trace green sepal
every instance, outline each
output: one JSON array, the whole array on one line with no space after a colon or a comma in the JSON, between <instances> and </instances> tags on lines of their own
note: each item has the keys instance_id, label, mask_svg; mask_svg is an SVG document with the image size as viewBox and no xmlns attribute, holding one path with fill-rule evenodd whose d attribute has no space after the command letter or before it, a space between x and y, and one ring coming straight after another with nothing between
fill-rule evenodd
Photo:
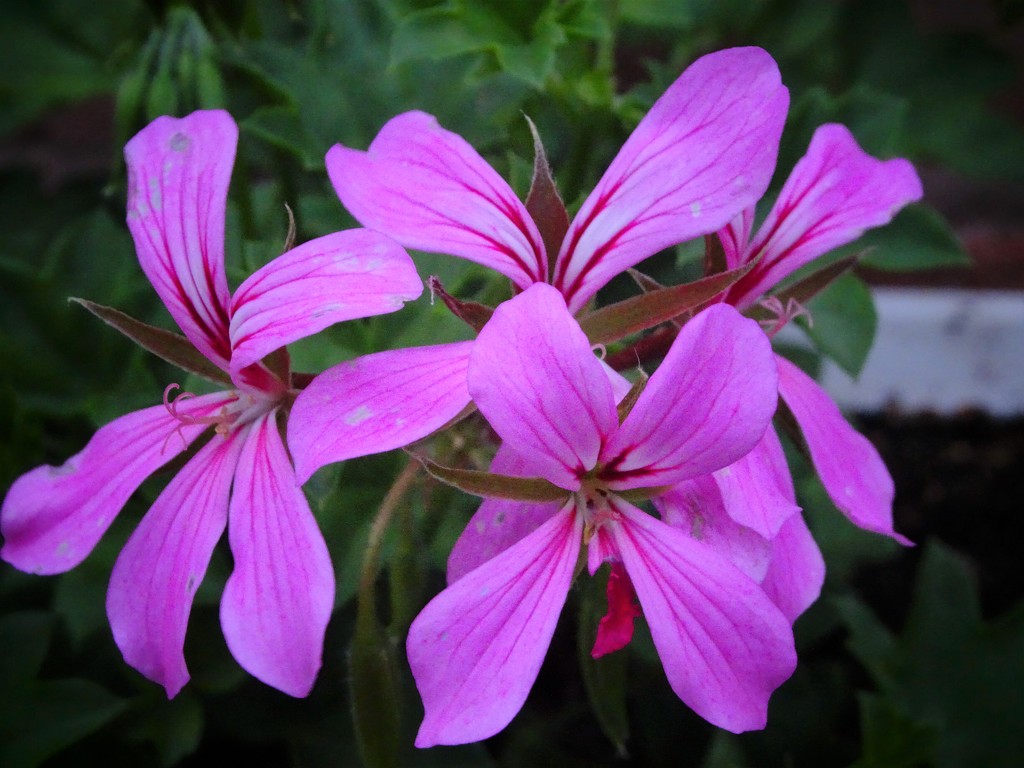
<instances>
[{"instance_id":1,"label":"green sepal","mask_svg":"<svg viewBox=\"0 0 1024 768\"><path fill-rule=\"evenodd\" d=\"M689 311L699 307L724 291L749 272L754 262L741 267L685 284L655 289L648 292L607 306L590 313L580 319L580 325L592 343L610 343L676 318Z\"/></svg>"},{"instance_id":2,"label":"green sepal","mask_svg":"<svg viewBox=\"0 0 1024 768\"><path fill-rule=\"evenodd\" d=\"M477 302L459 300L447 292L438 276L434 275L428 278L427 284L432 296L440 298L445 305L454 315L472 328L477 332L481 330L493 314L493 308Z\"/></svg>"},{"instance_id":3,"label":"green sepal","mask_svg":"<svg viewBox=\"0 0 1024 768\"><path fill-rule=\"evenodd\" d=\"M555 262L569 227L570 221L564 204L557 189L538 130L531 119L524 115L532 134L535 153L533 175L530 188L524 205L538 227L546 250L549 274L554 274Z\"/></svg>"},{"instance_id":4,"label":"green sepal","mask_svg":"<svg viewBox=\"0 0 1024 768\"><path fill-rule=\"evenodd\" d=\"M620 758L627 757L625 745L630 733L626 701L628 664L629 654L625 649L594 659L591 654L596 639L598 625L606 609L605 593L609 568L603 567L595 577L581 581L579 608L579 624L577 636L577 656L589 704L604 734L614 745Z\"/></svg>"},{"instance_id":5,"label":"green sepal","mask_svg":"<svg viewBox=\"0 0 1024 768\"><path fill-rule=\"evenodd\" d=\"M196 349L188 339L179 334L144 323L118 310L83 299L73 297L68 300L77 303L143 348L171 364L187 372L193 373L216 383L233 385L227 373L218 367Z\"/></svg>"},{"instance_id":6,"label":"green sepal","mask_svg":"<svg viewBox=\"0 0 1024 768\"><path fill-rule=\"evenodd\" d=\"M498 474L476 470L460 469L441 465L424 456L410 452L410 455L420 462L429 474L440 481L473 495L489 498L498 498L528 502L545 502L562 501L568 498L570 492L542 478L530 477L520 477Z\"/></svg>"}]
</instances>

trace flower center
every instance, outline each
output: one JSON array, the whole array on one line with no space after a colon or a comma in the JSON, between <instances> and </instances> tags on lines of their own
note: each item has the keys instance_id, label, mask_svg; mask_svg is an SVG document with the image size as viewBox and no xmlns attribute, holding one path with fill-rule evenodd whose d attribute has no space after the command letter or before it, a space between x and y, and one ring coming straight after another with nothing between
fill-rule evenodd
<instances>
[{"instance_id":1,"label":"flower center","mask_svg":"<svg viewBox=\"0 0 1024 768\"><path fill-rule=\"evenodd\" d=\"M183 413L181 409L184 402L195 398L195 394L187 391L181 391L172 398L171 393L181 389L179 384L173 383L165 388L163 395L163 404L170 415L180 423L172 435L177 434L185 447L187 443L181 429L187 425L212 425L217 435L227 436L232 429L249 423L277 406L277 399L264 397L235 390L235 399L227 403L214 413L201 414Z\"/></svg>"},{"instance_id":2,"label":"flower center","mask_svg":"<svg viewBox=\"0 0 1024 768\"><path fill-rule=\"evenodd\" d=\"M596 477L585 477L582 482L581 488L574 493L574 497L577 513L581 515L584 521L583 544L587 545L596 532L604 525L619 518L619 514L611 504L612 492Z\"/></svg>"}]
</instances>

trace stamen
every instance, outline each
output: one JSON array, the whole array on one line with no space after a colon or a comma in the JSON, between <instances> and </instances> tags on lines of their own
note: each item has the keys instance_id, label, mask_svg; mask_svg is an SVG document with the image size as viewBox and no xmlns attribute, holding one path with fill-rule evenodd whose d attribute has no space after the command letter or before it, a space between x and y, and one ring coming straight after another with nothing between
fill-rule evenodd
<instances>
[{"instance_id":1,"label":"stamen","mask_svg":"<svg viewBox=\"0 0 1024 768\"><path fill-rule=\"evenodd\" d=\"M602 342L597 344L593 345L592 349L597 355L599 360L604 361L606 357L607 353L606 347Z\"/></svg>"},{"instance_id":2,"label":"stamen","mask_svg":"<svg viewBox=\"0 0 1024 768\"><path fill-rule=\"evenodd\" d=\"M182 441L182 449L187 448L188 443L182 431L185 425L213 425L217 434L226 437L237 414L229 411L227 405L221 407L217 413L205 416L197 416L178 412L178 406L181 401L195 398L195 394L184 390L171 400L171 392L181 387L176 383L172 383L165 388L163 396L163 403L168 412L179 424L164 442L160 452L166 451L167 444L173 435L177 434Z\"/></svg>"},{"instance_id":3,"label":"stamen","mask_svg":"<svg viewBox=\"0 0 1024 768\"><path fill-rule=\"evenodd\" d=\"M801 316L805 317L809 326L813 327L813 319L809 311L798 301L794 297L789 297L784 305L780 298L774 295L763 298L757 305L775 316L758 322L771 339L789 322Z\"/></svg>"}]
</instances>

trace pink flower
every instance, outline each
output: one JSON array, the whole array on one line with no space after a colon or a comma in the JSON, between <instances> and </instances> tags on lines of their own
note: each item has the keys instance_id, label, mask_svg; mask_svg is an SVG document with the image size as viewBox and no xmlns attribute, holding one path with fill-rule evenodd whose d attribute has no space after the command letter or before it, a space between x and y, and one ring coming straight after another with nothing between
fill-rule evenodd
<instances>
[{"instance_id":1,"label":"pink flower","mask_svg":"<svg viewBox=\"0 0 1024 768\"><path fill-rule=\"evenodd\" d=\"M845 126L830 124L817 129L806 155L798 162L756 235L751 237L755 209L752 205L718 233L724 248L726 264L731 269L757 260L755 266L723 295L722 300L742 310L754 304L768 290L797 269L829 251L857 239L866 229L887 224L900 208L921 198L922 186L911 164L904 159L878 160L863 152ZM816 469L832 501L852 522L864 529L888 535L905 544L910 542L894 531L892 518L893 482L880 456L869 441L851 427L829 397L813 380L785 358L778 356L779 393L799 424ZM738 520L770 536L786 521L785 506L771 503L743 513L736 504L728 507ZM769 472L769 484L744 484L746 504L778 499L778 474ZM764 444L740 465L739 471L766 476L763 467L774 461L765 453L776 449ZM783 308L780 324L786 322L788 309ZM762 493L749 493L760 486Z\"/></svg>"},{"instance_id":2,"label":"pink flower","mask_svg":"<svg viewBox=\"0 0 1024 768\"><path fill-rule=\"evenodd\" d=\"M539 228L508 184L463 138L440 127L434 117L417 111L399 115L385 125L366 152L335 145L326 157L329 174L342 203L364 225L388 235L406 247L454 255L488 266L508 276L520 290L540 281L555 285L574 314L614 276L663 249L723 227L764 193L770 180L788 104L788 93L770 56L759 48L737 48L710 54L695 61L660 98L636 128L578 212L561 242L546 247ZM358 365L343 364L324 373L298 399L295 410L304 417L292 423L288 444L301 447L295 462L301 480L325 464L377 450L403 446L441 427L470 402L464 379L471 343L392 351L361 359Z\"/></svg>"},{"instance_id":3,"label":"pink flower","mask_svg":"<svg viewBox=\"0 0 1024 768\"><path fill-rule=\"evenodd\" d=\"M320 667L324 631L334 604L334 575L326 546L296 478L279 430L293 396L286 354L261 362L286 344L340 321L394 311L423 291L413 264L402 248L380 235L360 229L332 234L294 248L251 275L231 296L225 275L223 247L226 199L237 142L237 126L225 111L196 112L184 119L158 118L130 141L125 151L129 174L128 220L142 268L187 338L214 366L212 375L232 387L224 391L186 398L126 415L100 429L81 452L59 467L40 466L15 480L2 505L3 558L19 569L44 575L66 571L84 560L140 483L212 429L212 434L163 490L118 557L111 578L106 605L114 637L127 662L174 696L189 678L182 650L191 604L216 544L227 526L234 566L221 602L221 623L231 653L253 676L293 696L307 695Z\"/></svg>"},{"instance_id":4,"label":"pink flower","mask_svg":"<svg viewBox=\"0 0 1024 768\"><path fill-rule=\"evenodd\" d=\"M533 504L499 502L516 532L500 544L494 536L472 535L453 552L450 585L424 608L410 629L407 646L410 664L426 709L416 745L465 743L485 738L501 730L520 709L539 670L571 582L583 543L592 575L606 561L613 562L609 618L601 625L595 655L612 651L630 640L634 590L673 690L702 717L735 733L764 726L769 694L792 673L796 661L790 624L757 583L715 550L631 505L624 496L699 477L734 462L762 438L776 406L776 374L768 340L756 325L725 306L715 306L689 321L627 416L619 423L612 383L556 288L537 284L498 308L473 345L468 374L472 398L503 441L493 471L544 478L566 491L565 503ZM466 532L486 526L488 501Z\"/></svg>"}]
</instances>

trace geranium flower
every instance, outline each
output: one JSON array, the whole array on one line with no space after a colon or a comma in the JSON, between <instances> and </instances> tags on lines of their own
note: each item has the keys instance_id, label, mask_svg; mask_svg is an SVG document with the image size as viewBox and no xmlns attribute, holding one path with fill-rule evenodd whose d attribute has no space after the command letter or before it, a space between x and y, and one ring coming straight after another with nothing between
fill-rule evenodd
<instances>
[{"instance_id":1,"label":"geranium flower","mask_svg":"<svg viewBox=\"0 0 1024 768\"><path fill-rule=\"evenodd\" d=\"M394 311L421 293L423 287L405 250L382 235L364 230L341 231L296 247L257 271L230 295L224 269L224 228L227 193L237 144L237 127L227 112L214 111L156 120L127 143L128 222L143 270L211 376L229 387L226 391L169 400L170 386L164 404L126 415L101 428L82 451L59 467L39 466L17 479L5 497L0 515L4 543L0 556L19 569L49 575L73 568L87 556L142 480L181 454L203 434L213 432L164 489L123 548L113 569L106 606L114 638L128 663L174 696L189 678L182 649L192 600L226 525L234 564L221 601L220 614L227 645L242 667L266 683L297 697L309 693L320 666L324 631L334 603L334 575L325 543L299 485L280 432L293 395L286 355L267 356L338 321Z\"/></svg>"},{"instance_id":2,"label":"geranium flower","mask_svg":"<svg viewBox=\"0 0 1024 768\"><path fill-rule=\"evenodd\" d=\"M887 224L901 208L921 198L922 186L911 164L903 159L880 161L864 152L844 125L828 124L816 130L806 155L798 162L756 235L751 236L755 206L750 206L718 233L728 269L755 262L751 270L719 298L741 310L751 307L781 280L818 257L859 237L866 229ZM910 543L893 530L892 511L894 484L880 456L870 442L852 428L823 389L789 360L777 355L780 395L799 424L815 469L831 499L852 522L862 528ZM770 536L785 520L784 507L776 504L760 505L751 513L737 512L744 505L743 501L729 507L739 520ZM763 442L735 470L763 477L780 452L777 437L770 431ZM799 308L779 306L769 334L778 330ZM774 498L771 479L760 494L743 494L746 506Z\"/></svg>"},{"instance_id":3,"label":"geranium flower","mask_svg":"<svg viewBox=\"0 0 1024 768\"><path fill-rule=\"evenodd\" d=\"M426 709L416 745L465 743L485 738L502 729L522 706L543 661L584 543L591 575L606 561L613 562L609 616L600 629L595 654L610 652L628 642L631 631L633 588L672 687L680 698L709 722L735 732L764 727L769 694L792 673L796 661L790 622L755 582L714 549L633 506L626 496L661 493L663 487L704 475L737 460L761 438L775 410L777 381L769 342L757 325L726 306L715 306L686 323L664 361L620 423L612 384L558 290L538 283L498 308L473 345L468 373L470 393L480 410L503 441L498 469L545 479L565 492L564 503L512 505L508 516L530 521L527 534L466 571L425 607L410 628L407 647L410 664Z\"/></svg>"},{"instance_id":4,"label":"geranium flower","mask_svg":"<svg viewBox=\"0 0 1024 768\"><path fill-rule=\"evenodd\" d=\"M760 48L735 48L698 58L663 94L633 132L568 227L563 239L546 243L539 226L505 180L461 137L440 127L434 117L417 111L400 115L385 124L366 152L335 145L326 156L327 169L341 201L361 224L386 234L406 247L463 257L506 274L520 290L544 281L558 288L574 314L617 274L665 248L721 228L762 196L770 180L789 99L774 60ZM322 465L377 450L404 446L444 425L470 402L464 379L471 343L384 352L330 369L301 394L295 408L304 418L292 422L288 443L295 447L298 475L302 480Z\"/></svg>"}]
</instances>

